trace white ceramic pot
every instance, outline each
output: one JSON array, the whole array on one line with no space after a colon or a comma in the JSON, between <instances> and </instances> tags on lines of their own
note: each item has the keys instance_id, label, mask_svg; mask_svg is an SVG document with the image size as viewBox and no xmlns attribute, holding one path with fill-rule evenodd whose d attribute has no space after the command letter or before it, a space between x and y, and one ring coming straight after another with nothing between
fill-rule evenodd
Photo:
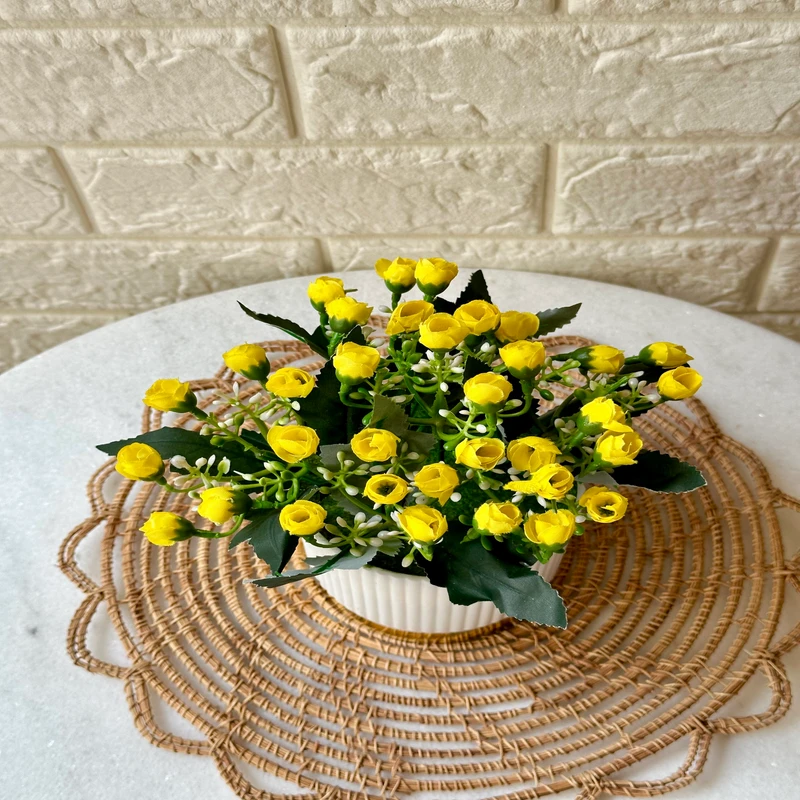
<instances>
[{"instance_id":1,"label":"white ceramic pot","mask_svg":"<svg viewBox=\"0 0 800 800\"><path fill-rule=\"evenodd\" d=\"M500 621L505 617L491 602L485 601L466 606L450 603L446 588L434 586L424 577L391 572L383 569L368 566L355 570L334 570L318 577L319 584L340 604L364 619L382 626L417 633L455 633L474 629ZM546 565L537 564L536 569L546 581L551 581L557 572L563 555L557 553ZM331 549L322 549L304 542L306 554L310 556L331 555Z\"/></svg>"}]
</instances>

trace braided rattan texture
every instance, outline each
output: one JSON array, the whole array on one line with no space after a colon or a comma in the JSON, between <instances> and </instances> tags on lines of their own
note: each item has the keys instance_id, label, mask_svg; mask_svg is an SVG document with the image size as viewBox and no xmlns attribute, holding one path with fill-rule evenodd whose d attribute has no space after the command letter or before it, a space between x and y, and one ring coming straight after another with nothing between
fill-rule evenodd
<instances>
[{"instance_id":1,"label":"braided rattan texture","mask_svg":"<svg viewBox=\"0 0 800 800\"><path fill-rule=\"evenodd\" d=\"M562 632L511 620L469 634L417 636L379 629L341 608L313 581L267 591L242 582L265 573L246 545L229 552L225 541L196 540L167 548L153 548L137 530L152 507L188 511L158 487L118 480L111 461L89 483L91 516L65 539L60 552L61 569L87 594L68 631L68 651L77 665L122 680L136 727L155 745L178 752L212 757L234 793L248 800L401 798L420 791L432 798L476 789L479 797L537 798L569 789L582 800L608 795L656 796L690 784L703 769L714 734L736 734L764 727L786 714L791 695L781 658L800 641L800 625L783 610L785 591L800 592L800 557L784 554L779 507L800 511L800 503L774 488L763 465L751 451L722 433L701 403L690 401L687 414L663 406L638 421L645 443L690 459L704 471L709 486L691 494L667 497L634 490L627 518L614 526L597 526L571 545L556 581L570 611L570 627ZM123 666L99 658L87 645L94 616L107 614L128 658ZM763 681L763 710L737 717L725 709L751 680ZM675 772L655 778L642 762L669 747L681 749L683 764ZM305 345L272 341L273 364L300 363L313 367ZM256 788L258 771L296 783L301 791L282 793ZM216 387L231 392L233 376L223 369L214 379L193 383L206 403ZM76 550L84 541L100 561L99 576L91 577L78 566ZM183 717L182 733L170 730L164 705ZM144 429L160 426L160 414L147 411ZM549 344L570 345L580 340L560 336Z\"/></svg>"}]
</instances>

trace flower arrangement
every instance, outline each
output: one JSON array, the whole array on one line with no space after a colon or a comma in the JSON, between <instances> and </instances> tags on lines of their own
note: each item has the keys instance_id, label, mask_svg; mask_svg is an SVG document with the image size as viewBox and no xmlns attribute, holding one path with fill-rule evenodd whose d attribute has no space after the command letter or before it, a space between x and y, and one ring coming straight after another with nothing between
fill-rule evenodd
<instances>
[{"instance_id":1,"label":"flower arrangement","mask_svg":"<svg viewBox=\"0 0 800 800\"><path fill-rule=\"evenodd\" d=\"M256 585L275 587L335 570L372 566L426 576L433 585L445 587L453 604L490 600L507 615L564 628L567 614L559 594L532 567L561 552L593 522L601 527L619 521L627 511L625 484L663 492L687 492L706 483L694 466L645 447L633 424L636 417L663 403L693 396L703 381L683 347L667 342L652 343L630 358L613 346L597 344L550 355L539 339L573 320L581 304L538 312L502 311L492 303L483 274L476 271L455 303L442 297L459 269L442 258L414 259L379 260L375 266L392 297L385 334L368 327L373 308L355 298L338 277L319 277L308 286L308 298L319 315L319 326L311 333L292 321L242 308L249 315L299 339L326 361L317 374L291 366L272 370L266 350L258 344L241 344L224 353L225 364L244 380L260 385L257 393L244 393L235 383L233 393L201 408L188 383L174 379L158 380L145 392L144 404L163 412L189 413L198 419L197 430L169 426L99 448L117 457L116 470L127 479L154 482L197 501L196 514L214 526L200 529L188 519L169 511L154 511L141 529L152 544L167 546L192 537L229 538L231 548L247 540L272 571ZM305 570L286 569L301 537L327 553L307 560ZM402 299L416 285L423 298Z\"/></svg>"}]
</instances>

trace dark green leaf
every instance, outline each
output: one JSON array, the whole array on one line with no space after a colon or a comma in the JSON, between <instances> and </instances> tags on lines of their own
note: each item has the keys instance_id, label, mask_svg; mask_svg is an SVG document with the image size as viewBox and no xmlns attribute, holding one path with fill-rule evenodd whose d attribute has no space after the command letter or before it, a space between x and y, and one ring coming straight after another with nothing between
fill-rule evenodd
<instances>
[{"instance_id":1,"label":"dark green leaf","mask_svg":"<svg viewBox=\"0 0 800 800\"><path fill-rule=\"evenodd\" d=\"M537 336L545 336L566 325L574 319L581 307L581 303L570 306L550 309L537 313L540 323Z\"/></svg>"},{"instance_id":2,"label":"dark green leaf","mask_svg":"<svg viewBox=\"0 0 800 800\"><path fill-rule=\"evenodd\" d=\"M318 558L305 559L312 569L290 571L280 576L272 576L252 581L255 585L269 588L273 588L323 574L333 569L357 569L365 566L377 555L377 548L371 547L366 550L362 556L356 557L344 552L338 553L330 559Z\"/></svg>"},{"instance_id":3,"label":"dark green leaf","mask_svg":"<svg viewBox=\"0 0 800 800\"><path fill-rule=\"evenodd\" d=\"M210 436L205 436L196 431L177 427L164 427L132 438L98 445L97 449L114 456L123 447L134 442L146 443L156 449L164 459L169 459L177 455L183 455L191 465L199 458L209 458L214 454L218 461L224 457L229 459L233 470L246 473L260 471L263 467L262 461L249 453L235 442L228 442L219 446L211 446ZM267 449L261 438L263 449Z\"/></svg>"},{"instance_id":4,"label":"dark green leaf","mask_svg":"<svg viewBox=\"0 0 800 800\"><path fill-rule=\"evenodd\" d=\"M346 334L342 340L342 342L351 342L363 346L367 344L361 325L356 325Z\"/></svg>"},{"instance_id":5,"label":"dark green leaf","mask_svg":"<svg viewBox=\"0 0 800 800\"><path fill-rule=\"evenodd\" d=\"M618 467L613 470L612 476L618 484L636 486L657 492L670 493L681 493L691 491L706 485L706 480L700 471L694 466L659 451L643 450L638 455L636 464Z\"/></svg>"},{"instance_id":6,"label":"dark green leaf","mask_svg":"<svg viewBox=\"0 0 800 800\"><path fill-rule=\"evenodd\" d=\"M359 427L361 419L366 412L343 405L339 398L339 384L332 361L328 361L316 377L316 386L307 397L298 399L303 424L312 427L317 433L322 445L333 444L344 440L348 441Z\"/></svg>"},{"instance_id":7,"label":"dark green leaf","mask_svg":"<svg viewBox=\"0 0 800 800\"><path fill-rule=\"evenodd\" d=\"M464 367L464 373L463 377L465 382L478 374L492 371L491 366L477 358L467 355Z\"/></svg>"},{"instance_id":8,"label":"dark green leaf","mask_svg":"<svg viewBox=\"0 0 800 800\"><path fill-rule=\"evenodd\" d=\"M529 409L525 413L518 416L509 417L500 419L507 442L528 435L535 435L539 433L538 400L534 398Z\"/></svg>"},{"instance_id":9,"label":"dark green leaf","mask_svg":"<svg viewBox=\"0 0 800 800\"><path fill-rule=\"evenodd\" d=\"M328 355L328 340L321 328L317 327L313 334L309 332L293 321L270 314L264 314L253 311L240 302L240 306L248 316L256 320L280 329L291 336L307 344L313 350L327 359Z\"/></svg>"},{"instance_id":10,"label":"dark green leaf","mask_svg":"<svg viewBox=\"0 0 800 800\"><path fill-rule=\"evenodd\" d=\"M475 300L482 300L488 302L492 302L484 275L482 270L477 270L471 275L467 285L458 298L456 305L459 306Z\"/></svg>"},{"instance_id":11,"label":"dark green leaf","mask_svg":"<svg viewBox=\"0 0 800 800\"><path fill-rule=\"evenodd\" d=\"M434 308L437 313L445 313L452 314L457 307L457 304L438 295L433 301Z\"/></svg>"},{"instance_id":12,"label":"dark green leaf","mask_svg":"<svg viewBox=\"0 0 800 800\"><path fill-rule=\"evenodd\" d=\"M512 617L554 627L565 628L567 623L566 611L563 601L557 591L538 574L525 565L511 560L493 551L487 552L480 539L461 543L461 534L451 535L434 548L434 558L430 567L424 565L432 584L446 587L451 602L462 606L489 599L502 612Z\"/></svg>"},{"instance_id":13,"label":"dark green leaf","mask_svg":"<svg viewBox=\"0 0 800 800\"><path fill-rule=\"evenodd\" d=\"M402 439L408 431L409 427L409 419L405 412L399 405L388 398L377 394L374 399L372 416L370 422L370 427L377 428L390 431Z\"/></svg>"},{"instance_id":14,"label":"dark green leaf","mask_svg":"<svg viewBox=\"0 0 800 800\"><path fill-rule=\"evenodd\" d=\"M279 574L289 561L297 546L299 537L290 534L281 527L279 521L279 512L277 509L258 514L230 540L229 548L233 548L245 541L249 541L257 556L268 563L274 575Z\"/></svg>"}]
</instances>

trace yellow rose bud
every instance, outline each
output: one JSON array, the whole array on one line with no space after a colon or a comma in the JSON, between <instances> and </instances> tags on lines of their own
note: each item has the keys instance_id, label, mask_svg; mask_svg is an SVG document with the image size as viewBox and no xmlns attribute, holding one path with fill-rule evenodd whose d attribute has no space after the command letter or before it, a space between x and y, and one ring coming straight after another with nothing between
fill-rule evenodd
<instances>
[{"instance_id":1,"label":"yellow rose bud","mask_svg":"<svg viewBox=\"0 0 800 800\"><path fill-rule=\"evenodd\" d=\"M624 496L603 486L594 486L587 489L581 496L578 501L581 506L585 507L588 516L593 520L600 523L612 523L622 518L626 512L629 501Z\"/></svg>"},{"instance_id":2,"label":"yellow rose bud","mask_svg":"<svg viewBox=\"0 0 800 800\"><path fill-rule=\"evenodd\" d=\"M147 444L134 442L121 448L117 454L116 471L128 480L151 481L156 480L164 474L164 462L157 450Z\"/></svg>"},{"instance_id":3,"label":"yellow rose bud","mask_svg":"<svg viewBox=\"0 0 800 800\"><path fill-rule=\"evenodd\" d=\"M306 371L295 367L285 367L277 370L270 375L265 384L265 388L273 395L284 398L304 398L310 394L316 383L316 379Z\"/></svg>"},{"instance_id":4,"label":"yellow rose bud","mask_svg":"<svg viewBox=\"0 0 800 800\"><path fill-rule=\"evenodd\" d=\"M608 397L599 397L589 402L581 408L577 422L579 429L589 435L595 435L618 424L626 425L626 419L624 410Z\"/></svg>"},{"instance_id":5,"label":"yellow rose bud","mask_svg":"<svg viewBox=\"0 0 800 800\"><path fill-rule=\"evenodd\" d=\"M435 313L423 322L420 326L420 341L424 346L433 350L451 350L461 343L468 334L468 330L449 314L445 313Z\"/></svg>"},{"instance_id":6,"label":"yellow rose bud","mask_svg":"<svg viewBox=\"0 0 800 800\"><path fill-rule=\"evenodd\" d=\"M412 540L423 543L434 542L442 537L448 529L447 519L438 510L424 505L414 505L404 509L397 517L399 524Z\"/></svg>"},{"instance_id":7,"label":"yellow rose bud","mask_svg":"<svg viewBox=\"0 0 800 800\"><path fill-rule=\"evenodd\" d=\"M365 496L377 504L396 504L402 501L408 493L409 489L408 483L402 478L396 475L390 474L372 476L367 482L364 491Z\"/></svg>"},{"instance_id":8,"label":"yellow rose bud","mask_svg":"<svg viewBox=\"0 0 800 800\"><path fill-rule=\"evenodd\" d=\"M542 437L528 436L511 441L508 446L508 455L513 467L521 472L534 472L545 465L554 463L557 456L561 454L561 450L550 440Z\"/></svg>"},{"instance_id":9,"label":"yellow rose bud","mask_svg":"<svg viewBox=\"0 0 800 800\"><path fill-rule=\"evenodd\" d=\"M386 328L387 335L393 335L417 331L423 322L430 318L434 313L434 306L429 302L422 300L413 300L398 304L392 313Z\"/></svg>"},{"instance_id":10,"label":"yellow rose bud","mask_svg":"<svg viewBox=\"0 0 800 800\"><path fill-rule=\"evenodd\" d=\"M470 468L485 471L493 469L505 455L505 445L499 438L479 438L465 439L458 444L455 450L456 462Z\"/></svg>"},{"instance_id":11,"label":"yellow rose bud","mask_svg":"<svg viewBox=\"0 0 800 800\"><path fill-rule=\"evenodd\" d=\"M296 463L309 457L315 453L319 444L319 438L315 430L311 427L299 425L288 425L284 426L274 425L269 430L267 436L268 443L277 456L285 462L291 464Z\"/></svg>"},{"instance_id":12,"label":"yellow rose bud","mask_svg":"<svg viewBox=\"0 0 800 800\"><path fill-rule=\"evenodd\" d=\"M191 390L188 382L181 382L177 379L162 379L154 382L146 392L143 401L149 407L165 412L169 411L182 413L195 410L197 403L196 397Z\"/></svg>"},{"instance_id":13,"label":"yellow rose bud","mask_svg":"<svg viewBox=\"0 0 800 800\"><path fill-rule=\"evenodd\" d=\"M396 456L399 437L391 431L373 428L366 428L354 436L351 440L350 445L353 452L362 462L382 462L387 461Z\"/></svg>"},{"instance_id":14,"label":"yellow rose bud","mask_svg":"<svg viewBox=\"0 0 800 800\"><path fill-rule=\"evenodd\" d=\"M457 471L453 467L440 462L426 465L417 472L414 481L416 488L425 495L435 499L442 505L447 502L460 482Z\"/></svg>"},{"instance_id":15,"label":"yellow rose bud","mask_svg":"<svg viewBox=\"0 0 800 800\"><path fill-rule=\"evenodd\" d=\"M668 342L655 342L642 349L639 354L639 359L645 363L662 367L672 368L682 366L694 358L688 354L683 346Z\"/></svg>"},{"instance_id":16,"label":"yellow rose bud","mask_svg":"<svg viewBox=\"0 0 800 800\"><path fill-rule=\"evenodd\" d=\"M569 511L561 509L547 511L540 514L535 514L527 518L524 527L525 536L532 542L552 547L565 544L575 532L576 528L575 516Z\"/></svg>"},{"instance_id":17,"label":"yellow rose bud","mask_svg":"<svg viewBox=\"0 0 800 800\"><path fill-rule=\"evenodd\" d=\"M570 355L578 361L585 367L596 372L608 374L617 374L622 368L625 361L625 355L621 350L607 345L597 345L581 349Z\"/></svg>"},{"instance_id":18,"label":"yellow rose bud","mask_svg":"<svg viewBox=\"0 0 800 800\"><path fill-rule=\"evenodd\" d=\"M535 494L548 499L559 499L565 496L574 485L574 476L566 467L553 463L541 467L532 474L529 480L517 481L512 481L504 485L505 489L523 494Z\"/></svg>"},{"instance_id":19,"label":"yellow rose bud","mask_svg":"<svg viewBox=\"0 0 800 800\"><path fill-rule=\"evenodd\" d=\"M480 373L469 379L464 384L464 392L466 397L475 408L480 411L493 411L498 409L506 402L513 388L510 382L504 377L492 372Z\"/></svg>"},{"instance_id":20,"label":"yellow rose bud","mask_svg":"<svg viewBox=\"0 0 800 800\"><path fill-rule=\"evenodd\" d=\"M415 283L415 270L417 262L412 259L398 257L392 261L385 259L379 259L375 265L376 272L384 281L388 289L394 294L401 294L411 289Z\"/></svg>"},{"instance_id":21,"label":"yellow rose bud","mask_svg":"<svg viewBox=\"0 0 800 800\"><path fill-rule=\"evenodd\" d=\"M513 503L488 501L484 503L475 511L473 519L473 527L496 536L510 533L520 526L522 522L522 515L519 509Z\"/></svg>"},{"instance_id":22,"label":"yellow rose bud","mask_svg":"<svg viewBox=\"0 0 800 800\"><path fill-rule=\"evenodd\" d=\"M499 351L499 356L508 369L511 375L522 380L527 380L534 377L544 362L547 356L545 346L540 342L536 341L520 340L504 345Z\"/></svg>"},{"instance_id":23,"label":"yellow rose bud","mask_svg":"<svg viewBox=\"0 0 800 800\"><path fill-rule=\"evenodd\" d=\"M263 382L269 373L270 366L265 349L257 344L242 344L227 351L223 356L226 366L233 371L253 380Z\"/></svg>"},{"instance_id":24,"label":"yellow rose bud","mask_svg":"<svg viewBox=\"0 0 800 800\"><path fill-rule=\"evenodd\" d=\"M439 294L446 289L459 272L456 264L441 258L431 258L429 259L421 259L416 266L415 275L417 285L424 294L430 296Z\"/></svg>"},{"instance_id":25,"label":"yellow rose bud","mask_svg":"<svg viewBox=\"0 0 800 800\"><path fill-rule=\"evenodd\" d=\"M691 368L681 366L662 374L657 383L657 389L660 395L669 400L681 400L693 396L701 387L703 379L699 372Z\"/></svg>"},{"instance_id":26,"label":"yellow rose bud","mask_svg":"<svg viewBox=\"0 0 800 800\"><path fill-rule=\"evenodd\" d=\"M345 292L342 280L327 276L323 276L318 278L308 286L307 293L313 307L318 311L324 311L327 304L337 299L345 297Z\"/></svg>"},{"instance_id":27,"label":"yellow rose bud","mask_svg":"<svg viewBox=\"0 0 800 800\"><path fill-rule=\"evenodd\" d=\"M636 457L642 448L643 443L640 437L631 427L615 424L612 430L607 431L599 437L595 444L594 460L602 465L618 466L636 464Z\"/></svg>"},{"instance_id":28,"label":"yellow rose bud","mask_svg":"<svg viewBox=\"0 0 800 800\"><path fill-rule=\"evenodd\" d=\"M298 500L281 509L279 516L279 524L287 533L298 536L307 536L318 532L323 528L327 514L326 510L317 503L306 500Z\"/></svg>"},{"instance_id":29,"label":"yellow rose bud","mask_svg":"<svg viewBox=\"0 0 800 800\"><path fill-rule=\"evenodd\" d=\"M251 504L250 498L244 493L220 486L207 489L200 494L200 503L197 510L198 515L219 525L223 524L234 517L247 511Z\"/></svg>"},{"instance_id":30,"label":"yellow rose bud","mask_svg":"<svg viewBox=\"0 0 800 800\"><path fill-rule=\"evenodd\" d=\"M351 384L358 384L374 375L380 361L380 353L376 348L369 346L364 346L351 342L346 342L339 345L333 358L333 362L337 377L342 383Z\"/></svg>"},{"instance_id":31,"label":"yellow rose bud","mask_svg":"<svg viewBox=\"0 0 800 800\"><path fill-rule=\"evenodd\" d=\"M529 312L507 311L501 314L500 324L495 334L496 338L501 342L513 342L530 338L536 334L539 328L539 318L534 314Z\"/></svg>"},{"instance_id":32,"label":"yellow rose bud","mask_svg":"<svg viewBox=\"0 0 800 800\"><path fill-rule=\"evenodd\" d=\"M336 299L326 304L325 309L330 318L330 325L333 331L340 333L348 333L355 325L363 325L367 323L372 312L373 308L349 296L345 296Z\"/></svg>"},{"instance_id":33,"label":"yellow rose bud","mask_svg":"<svg viewBox=\"0 0 800 800\"><path fill-rule=\"evenodd\" d=\"M479 335L496 329L500 323L500 310L493 304L483 300L474 300L456 308L453 317L473 335Z\"/></svg>"},{"instance_id":34,"label":"yellow rose bud","mask_svg":"<svg viewBox=\"0 0 800 800\"><path fill-rule=\"evenodd\" d=\"M190 538L196 530L191 523L183 517L172 512L156 511L151 513L150 517L139 530L143 532L151 544L159 546L171 546L175 543Z\"/></svg>"}]
</instances>

